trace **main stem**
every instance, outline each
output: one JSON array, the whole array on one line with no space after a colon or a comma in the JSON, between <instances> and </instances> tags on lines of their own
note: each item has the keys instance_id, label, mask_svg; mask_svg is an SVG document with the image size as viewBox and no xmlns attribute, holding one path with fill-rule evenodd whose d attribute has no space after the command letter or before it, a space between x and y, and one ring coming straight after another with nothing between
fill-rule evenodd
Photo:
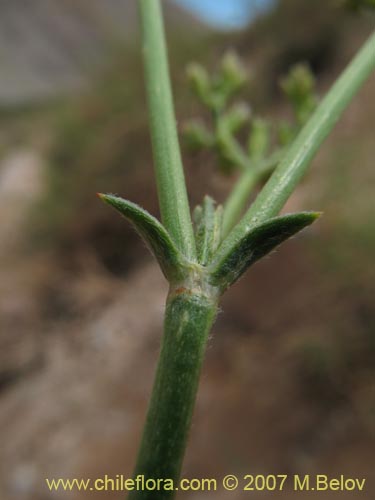
<instances>
[{"instance_id":1,"label":"main stem","mask_svg":"<svg viewBox=\"0 0 375 500\"><path fill-rule=\"evenodd\" d=\"M153 390L134 476L142 475L146 479L172 479L176 488L179 478L195 401L203 358L208 335L217 311L217 296L208 296L197 289L193 291L181 287L172 291L168 298L165 317L164 336ZM159 491L134 491L129 494L129 500L162 500L174 498L175 490L164 490L163 488Z\"/></svg>"},{"instance_id":2,"label":"main stem","mask_svg":"<svg viewBox=\"0 0 375 500\"><path fill-rule=\"evenodd\" d=\"M164 326L164 333L157 371L134 475L156 480L172 480L176 486L179 478L194 406L207 338L217 311L217 292L204 284L204 278L195 274L201 272L193 264L190 277L183 283L172 286L167 301ZM171 90L160 0L139 0L143 38L144 61L150 113L151 131L161 215L165 226L183 254L192 262L196 260L195 238L193 232L179 145ZM147 489L131 491L129 500L162 500L174 498L175 489L158 488L151 491Z\"/></svg>"}]
</instances>

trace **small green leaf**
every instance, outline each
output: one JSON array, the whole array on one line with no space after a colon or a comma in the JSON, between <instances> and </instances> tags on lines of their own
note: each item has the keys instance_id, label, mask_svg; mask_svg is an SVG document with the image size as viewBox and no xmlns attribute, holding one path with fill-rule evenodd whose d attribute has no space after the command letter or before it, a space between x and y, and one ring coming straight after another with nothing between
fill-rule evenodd
<instances>
[{"instance_id":1,"label":"small green leaf","mask_svg":"<svg viewBox=\"0 0 375 500\"><path fill-rule=\"evenodd\" d=\"M297 132L297 128L286 121L284 120L279 123L278 130L277 129L278 140L279 144L284 147L288 145L292 142L295 137Z\"/></svg>"},{"instance_id":2,"label":"small green leaf","mask_svg":"<svg viewBox=\"0 0 375 500\"><path fill-rule=\"evenodd\" d=\"M267 153L269 147L270 141L270 124L266 120L259 118L254 118L254 119L251 125L251 129L249 138L248 143L248 149L250 157L254 160L258 160L264 157Z\"/></svg>"},{"instance_id":3,"label":"small green leaf","mask_svg":"<svg viewBox=\"0 0 375 500\"><path fill-rule=\"evenodd\" d=\"M204 123L200 120L191 120L183 127L183 133L185 141L189 147L193 150L198 150L204 148L211 148L214 144L215 139L212 133L210 133Z\"/></svg>"},{"instance_id":4,"label":"small green leaf","mask_svg":"<svg viewBox=\"0 0 375 500\"><path fill-rule=\"evenodd\" d=\"M222 207L220 204L216 209L214 200L210 196L205 196L203 203L203 206L198 206L194 211L194 219L196 223L196 241L199 263L202 265L206 265L212 257L219 245L221 240L222 214Z\"/></svg>"},{"instance_id":5,"label":"small green leaf","mask_svg":"<svg viewBox=\"0 0 375 500\"><path fill-rule=\"evenodd\" d=\"M303 125L308 119L316 108L318 100L315 94L315 78L309 66L305 64L298 64L292 67L288 75L281 80L281 87L285 94L291 102L298 125Z\"/></svg>"},{"instance_id":6,"label":"small green leaf","mask_svg":"<svg viewBox=\"0 0 375 500\"><path fill-rule=\"evenodd\" d=\"M222 60L221 67L221 83L223 90L229 97L242 87L246 83L247 77L246 70L242 62L235 52L229 51L224 56Z\"/></svg>"},{"instance_id":7,"label":"small green leaf","mask_svg":"<svg viewBox=\"0 0 375 500\"><path fill-rule=\"evenodd\" d=\"M202 102L206 102L209 97L211 89L211 84L209 76L207 70L201 65L197 63L190 63L187 69L187 75L191 86L196 95Z\"/></svg>"},{"instance_id":8,"label":"small green leaf","mask_svg":"<svg viewBox=\"0 0 375 500\"><path fill-rule=\"evenodd\" d=\"M313 94L315 90L315 78L309 66L305 64L297 64L291 68L287 76L281 80L281 87L290 100L297 105Z\"/></svg>"},{"instance_id":9,"label":"small green leaf","mask_svg":"<svg viewBox=\"0 0 375 500\"><path fill-rule=\"evenodd\" d=\"M216 131L216 151L220 160L220 166L223 173L229 173L238 168L245 171L248 167L248 156L233 134L226 120L224 119L219 119Z\"/></svg>"},{"instance_id":10,"label":"small green leaf","mask_svg":"<svg viewBox=\"0 0 375 500\"><path fill-rule=\"evenodd\" d=\"M276 247L284 241L297 233L307 226L313 223L321 214L318 212L300 212L302 213L290 214L272 218L261 224L250 229L245 235L229 253L225 254L219 259L212 262L209 267L212 284L220 287L223 291L236 281L253 263L269 253Z\"/></svg>"},{"instance_id":11,"label":"small green leaf","mask_svg":"<svg viewBox=\"0 0 375 500\"><path fill-rule=\"evenodd\" d=\"M133 224L136 230L143 238L147 245L158 261L163 273L168 281L175 281L183 278L185 274L185 267L187 263L185 258L178 249L164 226L154 217L136 204L113 195L98 193L98 196L106 203L110 205L120 212L125 218Z\"/></svg>"},{"instance_id":12,"label":"small green leaf","mask_svg":"<svg viewBox=\"0 0 375 500\"><path fill-rule=\"evenodd\" d=\"M239 102L231 107L227 112L223 114L220 118L223 121L225 121L228 128L232 134L236 133L247 124L251 115L251 109L247 103L243 102Z\"/></svg>"}]
</instances>

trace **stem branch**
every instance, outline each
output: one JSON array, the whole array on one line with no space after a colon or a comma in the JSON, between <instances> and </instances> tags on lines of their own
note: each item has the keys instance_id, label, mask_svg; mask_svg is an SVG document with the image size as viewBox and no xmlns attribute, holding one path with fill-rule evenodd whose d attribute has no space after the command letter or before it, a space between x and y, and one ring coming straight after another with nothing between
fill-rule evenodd
<instances>
[{"instance_id":1,"label":"stem branch","mask_svg":"<svg viewBox=\"0 0 375 500\"><path fill-rule=\"evenodd\" d=\"M187 258L194 259L196 255L194 239L189 206L178 138L172 97L162 14L159 0L139 0L139 7L141 20L145 74L150 113L151 134L153 147L159 201L162 220L177 245Z\"/></svg>"},{"instance_id":2,"label":"stem branch","mask_svg":"<svg viewBox=\"0 0 375 500\"><path fill-rule=\"evenodd\" d=\"M282 157L285 150L281 149L273 153L269 158L261 160L254 164L240 175L224 206L222 233L224 239L238 220L248 204L250 195L262 179L266 177L274 169L278 162Z\"/></svg>"},{"instance_id":3,"label":"stem branch","mask_svg":"<svg viewBox=\"0 0 375 500\"><path fill-rule=\"evenodd\" d=\"M238 243L251 228L277 214L283 206L306 171L315 154L338 120L356 93L375 68L375 32L374 32L327 94L293 143L267 183L245 215L224 241L218 251L217 258L219 259Z\"/></svg>"}]
</instances>

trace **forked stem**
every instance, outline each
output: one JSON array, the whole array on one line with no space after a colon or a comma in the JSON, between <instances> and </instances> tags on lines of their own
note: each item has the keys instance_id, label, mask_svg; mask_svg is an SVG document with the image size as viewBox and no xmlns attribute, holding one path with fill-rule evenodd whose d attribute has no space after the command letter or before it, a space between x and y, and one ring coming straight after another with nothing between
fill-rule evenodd
<instances>
[{"instance_id":1,"label":"forked stem","mask_svg":"<svg viewBox=\"0 0 375 500\"><path fill-rule=\"evenodd\" d=\"M174 498L187 441L207 339L217 312L219 294L237 280L250 264L268 253L278 244L313 222L320 214L307 212L271 219L281 208L302 176L315 153L353 96L375 67L375 34L371 37L328 94L288 151L255 202L240 222L230 233L208 263L197 264L195 244L178 141L169 77L160 0L139 0L143 33L145 68L151 118L151 129L160 206L165 229L148 214L128 202L105 198L138 226L139 232L149 232L147 240L161 262L166 262L164 271L171 284L165 315L164 334L156 376L134 476L141 475L146 479L173 481L172 487L150 490L132 490L129 500L164 500ZM232 208L227 206L227 231L232 226L239 207L243 207L245 194L249 192L253 180L250 176L247 185L234 192ZM187 271L180 275L178 271L180 264Z\"/></svg>"}]
</instances>

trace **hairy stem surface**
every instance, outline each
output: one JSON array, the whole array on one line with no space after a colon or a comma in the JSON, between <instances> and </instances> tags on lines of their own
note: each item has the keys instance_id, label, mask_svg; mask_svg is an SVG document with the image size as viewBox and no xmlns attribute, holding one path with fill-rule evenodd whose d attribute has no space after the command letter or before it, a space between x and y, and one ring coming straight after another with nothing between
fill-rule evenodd
<instances>
[{"instance_id":1,"label":"hairy stem surface","mask_svg":"<svg viewBox=\"0 0 375 500\"><path fill-rule=\"evenodd\" d=\"M195 244L179 144L170 81L163 21L160 0L139 0L139 7L142 29L143 48L146 83L150 113L150 122L160 209L163 223L175 241L180 250L190 259L195 259Z\"/></svg>"},{"instance_id":2,"label":"hairy stem surface","mask_svg":"<svg viewBox=\"0 0 375 500\"><path fill-rule=\"evenodd\" d=\"M157 372L134 476L144 475L145 479L171 479L177 482L179 477L187 440L208 335L217 311L217 300L200 293L188 291L181 287L172 293L168 299L165 318L164 335ZM175 491L132 491L129 496L130 500L162 500L174 498Z\"/></svg>"}]
</instances>

